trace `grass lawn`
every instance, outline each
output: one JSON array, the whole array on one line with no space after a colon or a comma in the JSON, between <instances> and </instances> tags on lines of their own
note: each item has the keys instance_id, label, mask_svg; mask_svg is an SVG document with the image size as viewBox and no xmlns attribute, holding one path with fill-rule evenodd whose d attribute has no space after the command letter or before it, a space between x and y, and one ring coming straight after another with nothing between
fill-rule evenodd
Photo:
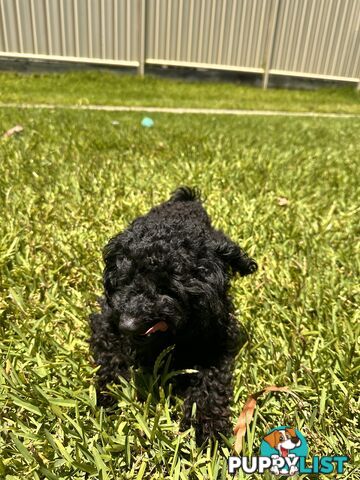
<instances>
[{"instance_id":1,"label":"grass lawn","mask_svg":"<svg viewBox=\"0 0 360 480\"><path fill-rule=\"evenodd\" d=\"M273 427L289 424L303 432L308 441L311 456L350 455L344 478L358 479L359 409L359 316L357 308L359 261L356 238L359 233L359 193L360 119L313 119L245 117L153 115L155 127L147 130L140 126L141 115L92 112L0 109L0 131L4 131L16 124L25 126L22 134L0 141L0 350L0 479L213 479L232 478L226 474L226 459L232 448L216 444L197 450L192 432L177 434L182 402L171 394L171 381L163 374L155 376L145 404L138 401L132 383L114 387L120 408L110 411L97 408L93 383L94 371L89 357L87 316L96 306L96 297L101 294L102 248L109 238L154 204L167 198L173 189L182 184L196 185L201 188L214 224L240 243L260 263L257 275L233 282L233 293L240 320L249 333L249 340L238 356L234 378L233 419L235 423L248 394L272 384L289 386L294 394L273 393L259 400L255 418L247 434L243 454L256 456L262 436ZM3 75L1 101L65 101L65 92L50 93L50 86L58 81L45 76L43 89L35 88L35 77L13 77L20 87L11 89L11 76ZM91 95L68 84L68 103L86 96L90 102L115 100L99 86ZM299 109L295 101L291 105L282 100L296 93L284 92L278 97L285 109ZM95 90L94 73L85 77ZM279 196L287 199L287 205L279 205ZM134 79L133 93L142 81ZM173 105L182 105L174 93ZM153 96L139 103L153 103ZM271 478L253 475L245 478Z\"/></svg>"},{"instance_id":2,"label":"grass lawn","mask_svg":"<svg viewBox=\"0 0 360 480\"><path fill-rule=\"evenodd\" d=\"M139 106L217 108L298 111L347 113L360 114L360 93L353 85L340 88L322 88L316 91L273 89L265 91L260 88L233 83L191 82L164 79L148 76L144 78L134 75L121 75L103 72L73 72L75 73L32 75L0 73L0 103L13 102L34 103L81 104L79 105L93 104Z\"/></svg>"}]
</instances>

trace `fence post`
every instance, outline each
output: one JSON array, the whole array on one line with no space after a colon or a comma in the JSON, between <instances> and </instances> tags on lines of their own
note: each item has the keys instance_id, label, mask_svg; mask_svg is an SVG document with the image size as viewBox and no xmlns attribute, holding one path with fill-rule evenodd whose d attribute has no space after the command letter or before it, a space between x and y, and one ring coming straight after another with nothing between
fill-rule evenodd
<instances>
[{"instance_id":1,"label":"fence post","mask_svg":"<svg viewBox=\"0 0 360 480\"><path fill-rule=\"evenodd\" d=\"M140 76L144 76L145 70L145 43L146 39L145 35L146 21L146 9L145 0L138 0L138 35L139 49L138 47L139 54L138 63L139 61L138 69L138 73Z\"/></svg>"},{"instance_id":2,"label":"fence post","mask_svg":"<svg viewBox=\"0 0 360 480\"><path fill-rule=\"evenodd\" d=\"M280 0L273 0L271 7L269 22L268 32L267 39L267 47L265 55L265 62L263 77L263 89L267 89L268 85L269 77L269 71L271 67L271 63L272 59L274 43L276 30L278 16Z\"/></svg>"}]
</instances>

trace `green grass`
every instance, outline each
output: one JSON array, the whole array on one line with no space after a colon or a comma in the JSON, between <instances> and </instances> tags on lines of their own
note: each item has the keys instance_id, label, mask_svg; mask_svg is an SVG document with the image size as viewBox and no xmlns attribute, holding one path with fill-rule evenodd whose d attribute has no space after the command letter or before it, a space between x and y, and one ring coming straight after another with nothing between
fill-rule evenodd
<instances>
[{"instance_id":1,"label":"green grass","mask_svg":"<svg viewBox=\"0 0 360 480\"><path fill-rule=\"evenodd\" d=\"M171 381L164 372L148 379L147 400L139 401L132 383L114 387L120 407L110 412L95 407L94 371L88 351L88 315L96 306L96 297L101 294L101 250L106 241L138 215L164 199L180 184L199 185L214 223L255 256L261 268L255 276L234 281L232 289L239 318L251 337L238 356L234 378L235 396L232 406L234 424L248 394L270 384L288 385L295 394L270 394L259 401L255 417L245 441L244 454L257 454L262 435L275 426L290 423L307 437L311 455L347 454L352 458L343 478L358 479L359 413L359 318L357 303L359 264L359 199L358 172L360 119L244 118L154 115L154 129L140 128L141 115L98 112L52 111L4 109L0 111L0 131L4 131L16 124L25 126L22 135L0 140L0 219L2 235L0 239L0 387L0 479L207 479L226 478L226 459L231 449L223 445L208 445L201 451L195 447L193 432L177 434L182 402L171 394ZM287 197L288 205L280 207L278 197ZM34 91L34 77L29 82L29 92ZM24 90L13 93L26 100Z\"/></svg>"},{"instance_id":2,"label":"green grass","mask_svg":"<svg viewBox=\"0 0 360 480\"><path fill-rule=\"evenodd\" d=\"M32 75L0 73L0 103L9 102L71 104L93 104L139 106L219 108L273 110L347 113L360 114L360 92L353 87L323 88L315 91L272 89L265 91L259 88L233 83L215 83L187 82L159 78L148 76L141 78L137 76L123 75L101 72L75 73Z\"/></svg>"}]
</instances>

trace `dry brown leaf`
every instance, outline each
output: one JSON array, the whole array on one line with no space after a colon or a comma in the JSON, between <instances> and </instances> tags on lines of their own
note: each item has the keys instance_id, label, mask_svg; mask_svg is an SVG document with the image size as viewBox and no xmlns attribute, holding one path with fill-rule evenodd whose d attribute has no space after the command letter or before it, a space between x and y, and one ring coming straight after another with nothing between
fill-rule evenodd
<instances>
[{"instance_id":1,"label":"dry brown leaf","mask_svg":"<svg viewBox=\"0 0 360 480\"><path fill-rule=\"evenodd\" d=\"M246 427L251 421L253 417L256 404L258 398L265 393L274 392L290 392L289 388L287 387L268 386L262 390L248 396L242 411L234 428L234 433L236 436L234 447L235 452L238 454L241 452L243 439L245 435L246 431Z\"/></svg>"},{"instance_id":2,"label":"dry brown leaf","mask_svg":"<svg viewBox=\"0 0 360 480\"><path fill-rule=\"evenodd\" d=\"M283 206L285 206L289 204L289 200L285 197L278 197L278 205Z\"/></svg>"},{"instance_id":3,"label":"dry brown leaf","mask_svg":"<svg viewBox=\"0 0 360 480\"><path fill-rule=\"evenodd\" d=\"M3 134L3 137L10 137L15 134L20 132L23 131L23 127L19 125L17 125L7 131Z\"/></svg>"}]
</instances>

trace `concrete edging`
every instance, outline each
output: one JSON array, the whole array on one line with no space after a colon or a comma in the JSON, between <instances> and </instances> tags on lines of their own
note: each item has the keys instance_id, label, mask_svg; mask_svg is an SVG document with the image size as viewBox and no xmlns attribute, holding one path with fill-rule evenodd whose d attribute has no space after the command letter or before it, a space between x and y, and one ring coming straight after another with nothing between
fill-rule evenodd
<instances>
[{"instance_id":1,"label":"concrete edging","mask_svg":"<svg viewBox=\"0 0 360 480\"><path fill-rule=\"evenodd\" d=\"M132 112L164 113L179 114L223 115L246 116L275 116L298 117L323 118L360 118L360 114L309 112L296 112L269 110L223 109L191 108L152 107L140 106L126 106L104 105L66 105L44 104L30 104L0 103L0 108L45 109L62 109L86 111Z\"/></svg>"}]
</instances>

